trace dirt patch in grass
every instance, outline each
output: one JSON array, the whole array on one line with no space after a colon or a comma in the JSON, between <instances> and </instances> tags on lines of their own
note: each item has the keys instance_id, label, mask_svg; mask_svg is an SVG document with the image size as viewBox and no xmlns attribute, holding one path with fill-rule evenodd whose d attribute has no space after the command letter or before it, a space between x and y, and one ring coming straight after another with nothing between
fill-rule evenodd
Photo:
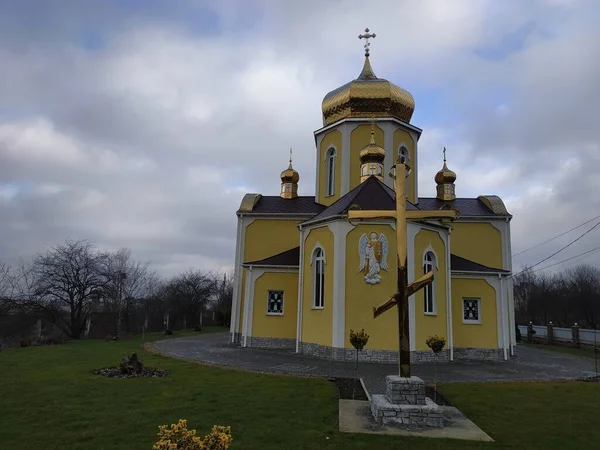
<instances>
[{"instance_id":1,"label":"dirt patch in grass","mask_svg":"<svg viewBox=\"0 0 600 450\"><path fill-rule=\"evenodd\" d=\"M111 368L98 369L93 371L94 374L103 376L109 378L156 378L165 377L171 373L167 370L163 370L161 369L144 367L139 373L123 373L120 368L116 367L109 367Z\"/></svg>"},{"instance_id":2,"label":"dirt patch in grass","mask_svg":"<svg viewBox=\"0 0 600 450\"><path fill-rule=\"evenodd\" d=\"M367 395L363 388L362 384L359 379L349 378L336 378L332 380L336 384L337 396L341 399L368 400Z\"/></svg>"}]
</instances>

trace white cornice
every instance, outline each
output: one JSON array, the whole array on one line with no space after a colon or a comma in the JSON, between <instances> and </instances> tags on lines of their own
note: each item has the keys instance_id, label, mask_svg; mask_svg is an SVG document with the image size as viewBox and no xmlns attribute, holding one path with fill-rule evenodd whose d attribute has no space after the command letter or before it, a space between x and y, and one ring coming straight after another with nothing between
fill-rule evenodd
<instances>
[{"instance_id":1,"label":"white cornice","mask_svg":"<svg viewBox=\"0 0 600 450\"><path fill-rule=\"evenodd\" d=\"M315 143L317 142L317 136L334 128L344 123L355 122L359 122L366 123L371 119L367 118L343 118L331 124L314 131ZM421 134L423 130L415 126L410 124L391 117L384 118L374 118L374 122L386 122L384 121L394 122L399 125L417 134L417 139Z\"/></svg>"}]
</instances>

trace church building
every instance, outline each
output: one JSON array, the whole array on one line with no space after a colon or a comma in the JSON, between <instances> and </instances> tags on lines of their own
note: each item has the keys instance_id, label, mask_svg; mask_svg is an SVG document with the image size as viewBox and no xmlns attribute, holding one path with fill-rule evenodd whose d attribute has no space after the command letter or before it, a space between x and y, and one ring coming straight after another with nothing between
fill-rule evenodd
<instances>
[{"instance_id":1,"label":"church building","mask_svg":"<svg viewBox=\"0 0 600 450\"><path fill-rule=\"evenodd\" d=\"M288 168L281 172L280 195L245 194L238 210L234 289L231 319L231 341L245 347L287 348L299 353L338 360L354 360L355 352L349 341L350 330L363 330L371 336L361 358L367 361L396 362L398 357L398 315L395 308L374 319L373 308L390 298L397 290L396 223L394 218L348 220L348 210L396 210L396 195L406 195L407 225L407 270L409 283L433 270L434 282L409 298L409 316L411 357L414 362L432 360L434 355L425 342L432 335L445 336L446 346L439 358L448 360L471 359L510 359L516 345L513 296L510 230L511 215L497 195L482 195L472 198L461 197L456 173L448 168L446 154L436 175L418 172L420 128L410 122L416 103L409 92L387 80L376 76L371 66L367 42L363 68L357 78L328 93L322 101L323 126L314 132L316 181L314 196L298 196L299 173L292 166L291 154ZM455 209L458 217L453 220L411 220L410 211ZM402 157L408 166L405 192L395 192L392 166ZM430 177L437 190L436 197L419 197L418 176Z\"/></svg>"}]
</instances>

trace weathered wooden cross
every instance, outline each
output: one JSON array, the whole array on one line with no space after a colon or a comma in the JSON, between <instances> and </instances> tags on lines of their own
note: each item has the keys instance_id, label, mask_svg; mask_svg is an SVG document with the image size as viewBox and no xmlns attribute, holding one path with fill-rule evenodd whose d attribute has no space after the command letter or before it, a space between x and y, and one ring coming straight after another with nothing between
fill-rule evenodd
<instances>
[{"instance_id":1,"label":"weathered wooden cross","mask_svg":"<svg viewBox=\"0 0 600 450\"><path fill-rule=\"evenodd\" d=\"M385 302L373 308L374 318L398 305L399 337L399 376L406 377L411 377L410 351L409 306L409 297L415 293L433 282L433 271L426 274L408 285L407 276L407 219L413 220L438 219L444 220L457 218L456 210L424 210L406 211L405 179L410 171L404 161L404 157L400 156L390 174L395 179L396 211L374 210L348 210L348 220L383 218L396 218L397 261L398 265L397 286L397 293Z\"/></svg>"}]
</instances>

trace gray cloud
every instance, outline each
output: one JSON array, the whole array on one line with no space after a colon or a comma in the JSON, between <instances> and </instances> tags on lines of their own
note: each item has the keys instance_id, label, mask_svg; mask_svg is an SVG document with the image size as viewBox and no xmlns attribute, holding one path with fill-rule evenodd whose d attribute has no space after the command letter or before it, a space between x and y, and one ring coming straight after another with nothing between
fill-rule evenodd
<instances>
[{"instance_id":1,"label":"gray cloud","mask_svg":"<svg viewBox=\"0 0 600 450\"><path fill-rule=\"evenodd\" d=\"M8 260L29 255L67 238L89 238L104 248L131 247L135 257L149 261L165 275L190 267L229 267L233 262L236 210L244 191L277 194L289 146L294 147L295 165L301 173L301 194L314 193L314 130L321 126L320 103L326 92L356 76L361 66L361 44L355 36L368 24L378 35L372 47L374 71L416 93L415 125L425 128L420 147L420 188L422 195L434 195L433 176L440 166L440 147L448 145L451 166L458 174L457 190L462 197L496 192L504 197L513 215L513 246L516 252L592 217L599 209L597 172L600 168L595 120L600 114L599 60L595 48L598 8L590 1L476 2L460 0L445 8L437 2L380 2L389 13L377 14L362 2L321 2L317 8L294 2L227 2L212 3L186 2L133 10L102 2L40 2L35 10L14 3L0 7L0 99L0 233L0 258ZM556 243L516 258L516 264L535 262L560 245ZM592 235L582 245L598 245L600 239ZM575 246L568 256L583 250Z\"/></svg>"}]
</instances>

